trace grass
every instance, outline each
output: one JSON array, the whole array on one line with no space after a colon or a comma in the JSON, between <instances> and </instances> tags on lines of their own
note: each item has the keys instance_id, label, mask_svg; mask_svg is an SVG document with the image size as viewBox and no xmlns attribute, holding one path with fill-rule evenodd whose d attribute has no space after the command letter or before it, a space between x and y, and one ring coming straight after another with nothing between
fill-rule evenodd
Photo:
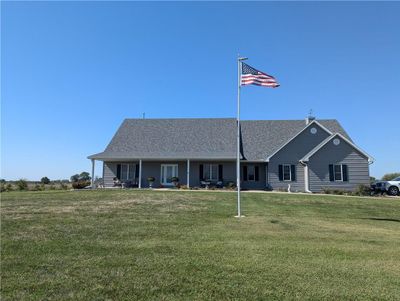
<instances>
[{"instance_id":1,"label":"grass","mask_svg":"<svg viewBox=\"0 0 400 301\"><path fill-rule=\"evenodd\" d=\"M1 300L400 300L400 200L394 199L263 193L243 193L244 219L235 219L235 193L193 192L108 190L104 191L59 191L2 193L1 198Z\"/></svg>"}]
</instances>

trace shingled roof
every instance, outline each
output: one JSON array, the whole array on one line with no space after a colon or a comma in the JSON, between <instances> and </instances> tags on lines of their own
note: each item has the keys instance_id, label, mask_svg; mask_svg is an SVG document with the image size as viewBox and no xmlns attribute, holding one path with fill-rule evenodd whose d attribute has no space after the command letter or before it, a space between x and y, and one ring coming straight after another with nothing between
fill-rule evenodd
<instances>
[{"instance_id":1,"label":"shingled roof","mask_svg":"<svg viewBox=\"0 0 400 301\"><path fill-rule=\"evenodd\" d=\"M125 119L104 152L89 156L90 159L109 160L132 159L236 159L236 120L231 118L214 119ZM301 131L306 125L305 120L245 120L241 122L243 154L246 159L252 161L262 161ZM336 120L318 120L318 122L333 133L339 133L349 139L348 135Z\"/></svg>"}]
</instances>

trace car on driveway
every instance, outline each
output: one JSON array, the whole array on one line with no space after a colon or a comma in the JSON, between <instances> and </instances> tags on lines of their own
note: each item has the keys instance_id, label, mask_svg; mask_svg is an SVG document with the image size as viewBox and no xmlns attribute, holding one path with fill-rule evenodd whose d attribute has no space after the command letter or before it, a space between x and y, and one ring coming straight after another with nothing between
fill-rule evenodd
<instances>
[{"instance_id":1,"label":"car on driveway","mask_svg":"<svg viewBox=\"0 0 400 301\"><path fill-rule=\"evenodd\" d=\"M390 195L394 196L399 195L400 189L400 177L397 177L392 180L388 181L378 181L371 185L371 188L376 192L385 192L389 195Z\"/></svg>"}]
</instances>

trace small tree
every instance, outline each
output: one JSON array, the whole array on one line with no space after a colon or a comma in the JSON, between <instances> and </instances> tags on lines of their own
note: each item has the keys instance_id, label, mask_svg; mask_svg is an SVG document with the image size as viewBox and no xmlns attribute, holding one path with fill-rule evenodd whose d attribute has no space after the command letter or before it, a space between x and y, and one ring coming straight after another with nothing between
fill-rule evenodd
<instances>
[{"instance_id":1,"label":"small tree","mask_svg":"<svg viewBox=\"0 0 400 301\"><path fill-rule=\"evenodd\" d=\"M385 174L382 178L383 181L389 181L399 176L400 176L400 172L394 172L396 173L391 173Z\"/></svg>"},{"instance_id":2,"label":"small tree","mask_svg":"<svg viewBox=\"0 0 400 301\"><path fill-rule=\"evenodd\" d=\"M50 184L50 179L47 177L42 177L41 179L41 183L47 185L45 184Z\"/></svg>"},{"instance_id":3,"label":"small tree","mask_svg":"<svg viewBox=\"0 0 400 301\"><path fill-rule=\"evenodd\" d=\"M70 181L74 183L74 182L78 182L79 180L79 174L76 174L70 177Z\"/></svg>"},{"instance_id":4,"label":"small tree","mask_svg":"<svg viewBox=\"0 0 400 301\"><path fill-rule=\"evenodd\" d=\"M91 179L90 174L87 172L83 172L79 175L79 179L83 181L90 181Z\"/></svg>"},{"instance_id":5,"label":"small tree","mask_svg":"<svg viewBox=\"0 0 400 301\"><path fill-rule=\"evenodd\" d=\"M26 180L24 179L19 179L16 183L18 189L22 191L22 190L26 190L28 189L28 185Z\"/></svg>"}]
</instances>

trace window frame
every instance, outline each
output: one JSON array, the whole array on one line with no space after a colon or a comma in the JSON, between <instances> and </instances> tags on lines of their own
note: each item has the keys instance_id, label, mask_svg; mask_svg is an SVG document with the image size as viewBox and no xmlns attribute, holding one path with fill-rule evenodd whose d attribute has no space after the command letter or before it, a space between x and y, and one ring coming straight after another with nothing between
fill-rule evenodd
<instances>
[{"instance_id":1,"label":"window frame","mask_svg":"<svg viewBox=\"0 0 400 301\"><path fill-rule=\"evenodd\" d=\"M343 164L333 164L333 177L335 182L344 182L343 177L344 179L343 174ZM336 176L336 167L339 166L340 166L340 169L341 179L337 179Z\"/></svg>"},{"instance_id":2,"label":"window frame","mask_svg":"<svg viewBox=\"0 0 400 301\"><path fill-rule=\"evenodd\" d=\"M292 177L291 166L293 164L282 164L282 178L284 182L290 182L292 181ZM289 167L289 179L285 179L285 166Z\"/></svg>"},{"instance_id":3,"label":"window frame","mask_svg":"<svg viewBox=\"0 0 400 301\"><path fill-rule=\"evenodd\" d=\"M134 163L119 163L120 167L120 176L119 180L121 181L125 181L134 180L135 178L136 167ZM124 178L122 177L124 166L126 166L126 177ZM133 177L131 178L130 179L131 170L130 170L131 168L135 171L132 173Z\"/></svg>"},{"instance_id":4,"label":"window frame","mask_svg":"<svg viewBox=\"0 0 400 301\"><path fill-rule=\"evenodd\" d=\"M247 181L254 182L256 181L255 169L255 165L253 164L248 164L247 167ZM252 169L252 175L253 179L250 178L251 174L250 170Z\"/></svg>"},{"instance_id":5,"label":"window frame","mask_svg":"<svg viewBox=\"0 0 400 301\"><path fill-rule=\"evenodd\" d=\"M204 181L218 181L219 179L219 164L211 163L204 163L203 166L203 173L202 178L203 176ZM215 173L216 173L214 178L213 171L213 167L216 167ZM210 176L207 179L206 175L207 171L207 169Z\"/></svg>"}]
</instances>

